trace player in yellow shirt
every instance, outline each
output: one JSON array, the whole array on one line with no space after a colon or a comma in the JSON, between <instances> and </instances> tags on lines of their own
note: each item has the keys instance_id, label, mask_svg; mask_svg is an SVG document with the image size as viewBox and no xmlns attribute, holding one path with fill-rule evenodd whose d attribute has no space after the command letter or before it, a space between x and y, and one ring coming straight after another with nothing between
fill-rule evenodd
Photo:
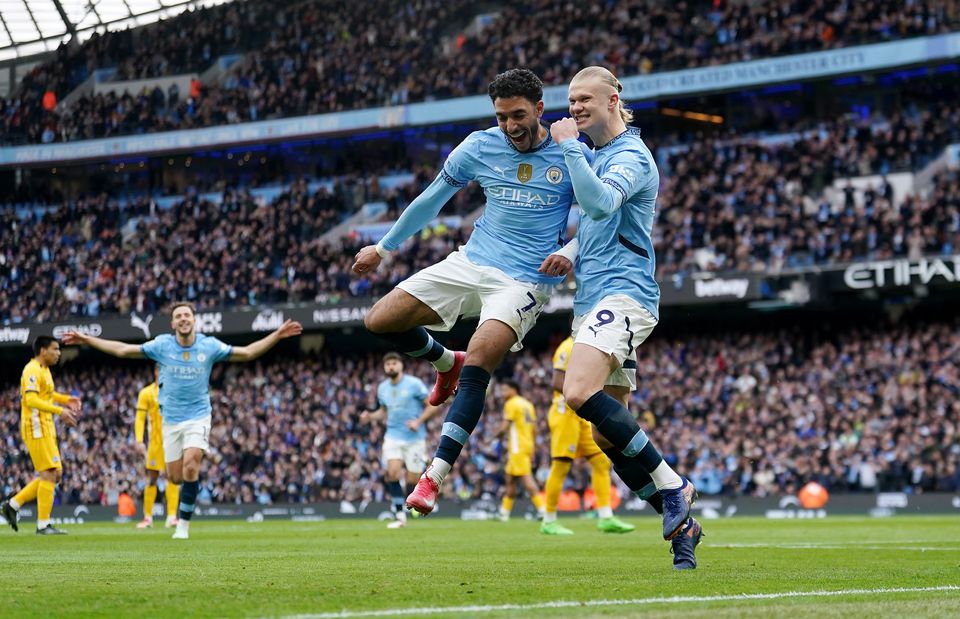
<instances>
[{"instance_id":1,"label":"player in yellow shirt","mask_svg":"<svg viewBox=\"0 0 960 619\"><path fill-rule=\"evenodd\" d=\"M161 470L165 468L162 434L162 421L159 402L159 366L154 366L154 382L140 390L138 396L135 423L136 448L140 454L145 456L145 465L147 476L147 484L145 488L143 501L144 519L136 525L138 529L145 529L152 526L154 505L158 491L157 481ZM165 528L175 527L178 520L176 516L179 499L179 485L168 481L165 492L167 507ZM144 438L145 428L149 434L149 446L145 445Z\"/></svg>"},{"instance_id":2,"label":"player in yellow shirt","mask_svg":"<svg viewBox=\"0 0 960 619\"><path fill-rule=\"evenodd\" d=\"M541 533L549 535L572 535L573 531L557 522L557 507L564 482L575 458L586 458L592 469L592 484L596 499L598 519L597 526L600 531L608 533L624 533L633 531L635 527L616 518L613 514L610 501L611 491L610 461L593 439L591 424L577 415L572 409L567 408L562 391L568 361L574 342L573 337L568 337L557 348L553 357L553 398L548 417L551 439L551 467L545 490L546 503Z\"/></svg>"},{"instance_id":3,"label":"player in yellow shirt","mask_svg":"<svg viewBox=\"0 0 960 619\"><path fill-rule=\"evenodd\" d=\"M34 357L24 368L21 379L21 435L30 455L38 476L13 497L0 503L0 514L14 530L18 531L18 513L21 507L33 500L37 500L37 534L48 535L62 535L66 532L56 528L50 521L56 484L60 481L62 474L62 463L57 442L53 415L60 415L66 425L75 426L81 407L80 398L56 392L50 368L58 363L61 355L60 342L54 338L40 335L33 344Z\"/></svg>"},{"instance_id":4,"label":"player in yellow shirt","mask_svg":"<svg viewBox=\"0 0 960 619\"><path fill-rule=\"evenodd\" d=\"M499 513L499 520L508 521L511 513L517 488L515 483L518 478L531 497L533 503L539 512L543 512L543 500L540 496L540 491L532 474L532 461L535 445L536 410L532 403L520 395L518 383L512 380L502 381L502 394L504 398L504 418L498 434L508 434L509 457L505 468L506 479L505 490Z\"/></svg>"}]
</instances>

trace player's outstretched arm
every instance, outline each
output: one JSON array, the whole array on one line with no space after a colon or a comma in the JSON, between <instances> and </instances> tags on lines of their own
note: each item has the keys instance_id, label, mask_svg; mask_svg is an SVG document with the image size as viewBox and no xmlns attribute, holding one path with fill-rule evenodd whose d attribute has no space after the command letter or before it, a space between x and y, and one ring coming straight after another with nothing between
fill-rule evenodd
<instances>
[{"instance_id":1,"label":"player's outstretched arm","mask_svg":"<svg viewBox=\"0 0 960 619\"><path fill-rule=\"evenodd\" d=\"M303 329L301 323L291 320L286 320L279 328L263 338L245 346L234 347L230 355L229 360L242 362L254 360L264 354L277 344L280 340L300 335Z\"/></svg>"},{"instance_id":2,"label":"player's outstretched arm","mask_svg":"<svg viewBox=\"0 0 960 619\"><path fill-rule=\"evenodd\" d=\"M118 341L105 339L84 334L74 331L67 331L62 338L65 345L86 345L110 355L122 358L145 358L139 345L125 343Z\"/></svg>"},{"instance_id":3,"label":"player's outstretched arm","mask_svg":"<svg viewBox=\"0 0 960 619\"><path fill-rule=\"evenodd\" d=\"M403 241L424 228L440 211L445 204L460 188L450 184L441 174L407 207L381 241L376 245L366 246L357 253L352 270L355 274L362 275L376 270L385 256L399 247Z\"/></svg>"}]
</instances>

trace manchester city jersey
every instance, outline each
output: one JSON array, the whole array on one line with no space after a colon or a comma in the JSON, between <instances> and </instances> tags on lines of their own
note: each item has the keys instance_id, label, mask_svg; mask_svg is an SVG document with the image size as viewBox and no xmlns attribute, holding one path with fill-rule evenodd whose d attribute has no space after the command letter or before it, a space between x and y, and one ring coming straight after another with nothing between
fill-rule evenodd
<instances>
[{"instance_id":1,"label":"manchester city jersey","mask_svg":"<svg viewBox=\"0 0 960 619\"><path fill-rule=\"evenodd\" d=\"M212 407L209 392L209 378L214 363L225 360L230 356L233 347L213 337L197 334L193 344L188 347L181 346L173 334L163 334L141 345L142 354L160 365L159 386L159 404L164 423L168 425L205 417L211 413Z\"/></svg>"},{"instance_id":2,"label":"manchester city jersey","mask_svg":"<svg viewBox=\"0 0 960 619\"><path fill-rule=\"evenodd\" d=\"M407 426L407 422L418 419L424 408L424 402L428 394L428 389L421 380L409 375L403 375L396 385L388 379L383 381L379 384L377 392L379 404L387 411L385 438L408 442L424 438L426 434L423 426L412 432Z\"/></svg>"},{"instance_id":3,"label":"manchester city jersey","mask_svg":"<svg viewBox=\"0 0 960 619\"><path fill-rule=\"evenodd\" d=\"M563 277L549 277L537 271L545 258L562 246L573 196L572 186L563 159L563 153L549 135L541 144L526 152L518 151L498 126L470 134L448 157L439 176L406 210L381 242L384 248L392 251L434 217L454 193L471 181L477 181L485 192L486 205L465 248L466 256L477 265L495 267L516 280L533 283L558 284Z\"/></svg>"},{"instance_id":4,"label":"manchester city jersey","mask_svg":"<svg viewBox=\"0 0 960 619\"><path fill-rule=\"evenodd\" d=\"M576 271L577 289L574 302L574 313L579 316L588 311L606 296L622 294L634 299L659 319L660 290L655 278L656 263L651 236L655 213L655 203L659 186L659 174L652 154L642 140L638 129L631 127L595 151L591 169L579 155L580 143L574 140L565 140L562 145L578 193L577 198L584 211L578 232L580 246Z\"/></svg>"},{"instance_id":5,"label":"manchester city jersey","mask_svg":"<svg viewBox=\"0 0 960 619\"><path fill-rule=\"evenodd\" d=\"M475 179L483 188L486 198L486 208L475 224L475 228L465 247L467 257L477 265L495 267L519 281L557 284L563 277L549 277L536 271L548 255L562 247L569 211L573 198L572 187L563 162L563 154L549 135L540 145L524 153L518 152L498 126L472 133L448 157L441 174L449 184L460 187Z\"/></svg>"}]
</instances>

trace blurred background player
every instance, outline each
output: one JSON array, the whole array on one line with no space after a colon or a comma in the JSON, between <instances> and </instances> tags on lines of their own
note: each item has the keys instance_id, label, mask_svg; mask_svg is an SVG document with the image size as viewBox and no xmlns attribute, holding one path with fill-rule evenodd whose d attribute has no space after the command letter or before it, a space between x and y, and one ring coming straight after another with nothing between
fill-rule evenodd
<instances>
[{"instance_id":1,"label":"blurred background player","mask_svg":"<svg viewBox=\"0 0 960 619\"><path fill-rule=\"evenodd\" d=\"M514 504L518 479L529 494L539 514L543 514L544 504L539 488L532 474L532 459L534 454L535 444L536 411L534 404L520 395L519 384L513 380L506 380L501 382L501 390L504 400L504 418L498 434L508 436L508 458L505 468L505 489L498 516L501 521L508 521Z\"/></svg>"},{"instance_id":2,"label":"blurred background player","mask_svg":"<svg viewBox=\"0 0 960 619\"><path fill-rule=\"evenodd\" d=\"M136 447L139 453L145 457L145 466L147 477L143 501L144 519L136 525L139 530L152 527L153 509L158 491L157 483L160 472L165 466L162 433L162 420L159 402L159 365L154 365L154 381L140 390L138 395L135 422L135 431ZM179 498L179 485L168 480L165 491L167 507L165 528L175 527L178 520L176 516ZM149 438L149 447L144 444L145 427Z\"/></svg>"},{"instance_id":3,"label":"blurred background player","mask_svg":"<svg viewBox=\"0 0 960 619\"><path fill-rule=\"evenodd\" d=\"M568 177L562 170L563 158L541 121L544 108L542 81L528 69L514 69L497 75L487 88L499 126L471 133L451 152L434 182L409 205L379 243L359 251L352 271L362 276L377 269L383 257L398 249L402 242L430 222L451 197L473 180L485 190L486 204L467 243L457 251L400 283L366 314L365 327L406 354L430 361L440 374L428 402L439 405L459 388L447 415L433 461L407 499L407 506L427 515L434 509L440 486L481 418L491 374L510 350L517 351L564 273L549 274L538 270L545 258L561 246L573 197ZM479 324L469 342L465 356L451 352L434 340L425 329L450 330L461 317L479 317Z\"/></svg>"},{"instance_id":4,"label":"blurred background player","mask_svg":"<svg viewBox=\"0 0 960 619\"><path fill-rule=\"evenodd\" d=\"M553 374L552 378L553 396L548 418L551 440L551 466L545 489L545 503L544 516L541 526L541 533L549 535L571 535L573 531L557 522L557 508L564 481L575 458L584 457L591 466L591 479L595 497L598 520L597 528L604 533L625 533L633 531L635 527L615 517L611 508L611 490L610 461L593 439L591 425L567 407L562 392L563 383L569 358L574 342L573 337L567 337L557 348L553 356Z\"/></svg>"},{"instance_id":5,"label":"blurred background player","mask_svg":"<svg viewBox=\"0 0 960 619\"><path fill-rule=\"evenodd\" d=\"M373 412L365 411L359 416L362 423L386 421L386 429L382 450L382 458L386 465L385 479L386 487L391 499L391 509L396 519L387 528L401 528L406 525L407 515L404 509L404 490L401 486L401 477L405 469L406 485L411 488L415 485L425 464L427 456L425 422L439 411L439 407L424 403L430 391L420 379L404 373L403 357L395 352L389 352L383 357L383 368L387 378L378 385L377 394L379 408Z\"/></svg>"},{"instance_id":6,"label":"blurred background player","mask_svg":"<svg viewBox=\"0 0 960 619\"><path fill-rule=\"evenodd\" d=\"M690 517L690 508L697 495L693 484L672 469L626 407L629 392L636 389L635 349L644 342L659 321L660 290L655 277L655 255L651 236L660 178L654 159L636 128L627 126L633 116L619 97L622 87L614 75L601 66L587 67L575 75L568 90L570 118L565 118L551 125L552 135L563 151L578 203L584 212L577 234L576 294L574 301L574 342L562 391L567 403L595 427L598 444L610 453L617 470L638 467L651 476L662 500L663 538L668 541L680 536L681 547L674 546L674 553L690 559L700 536L699 524ZM595 147L592 164L584 155L578 137L581 132L589 136ZM628 471L621 476L628 485L635 482ZM675 559L675 569L695 568L695 563L678 565Z\"/></svg>"},{"instance_id":7,"label":"blurred background player","mask_svg":"<svg viewBox=\"0 0 960 619\"><path fill-rule=\"evenodd\" d=\"M180 302L174 305L171 311L172 334L163 334L140 345L99 338L70 330L63 336L67 345L84 344L108 354L122 358L148 358L160 365L159 402L165 421L163 425L163 443L168 480L182 484L178 520L173 539L188 539L190 523L199 491L199 475L203 454L208 451L212 408L209 390L210 373L214 364L221 361L251 361L266 353L282 339L298 335L303 331L300 323L288 320L267 336L245 346L231 346L214 337L198 333L196 329L196 313L192 304Z\"/></svg>"},{"instance_id":8,"label":"blurred background player","mask_svg":"<svg viewBox=\"0 0 960 619\"><path fill-rule=\"evenodd\" d=\"M62 477L62 467L53 415L60 415L66 425L75 426L82 404L78 397L56 392L50 368L58 364L61 355L60 344L54 337L38 336L33 344L34 356L24 367L21 377L21 435L38 476L23 488L13 497L0 504L0 513L14 530L18 530L18 513L22 506L33 500L37 500L37 535L61 535L67 533L55 527L50 521L56 485Z\"/></svg>"}]
</instances>

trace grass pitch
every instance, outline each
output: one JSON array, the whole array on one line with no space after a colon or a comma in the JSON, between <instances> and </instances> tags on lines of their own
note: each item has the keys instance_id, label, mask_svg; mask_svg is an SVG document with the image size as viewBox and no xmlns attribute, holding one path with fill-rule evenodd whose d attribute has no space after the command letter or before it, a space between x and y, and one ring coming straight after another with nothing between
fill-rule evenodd
<instances>
[{"instance_id":1,"label":"grass pitch","mask_svg":"<svg viewBox=\"0 0 960 619\"><path fill-rule=\"evenodd\" d=\"M668 543L659 540L659 523L651 518L636 518L637 531L624 535L603 535L587 520L564 520L577 534L569 537L540 536L535 522L465 522L449 519L415 520L404 530L386 530L383 522L339 520L320 522L194 522L189 541L173 541L168 530L136 531L132 525L94 524L69 526L69 537L35 537L32 523L22 523L20 534L0 530L0 615L7 617L354 617L395 616L468 617L605 617L644 616L722 618L748 616L819 617L955 617L960 615L960 518L902 517L881 520L837 517L815 521L774 521L750 518L704 521L705 539L698 552L699 570L673 573Z\"/></svg>"}]
</instances>

